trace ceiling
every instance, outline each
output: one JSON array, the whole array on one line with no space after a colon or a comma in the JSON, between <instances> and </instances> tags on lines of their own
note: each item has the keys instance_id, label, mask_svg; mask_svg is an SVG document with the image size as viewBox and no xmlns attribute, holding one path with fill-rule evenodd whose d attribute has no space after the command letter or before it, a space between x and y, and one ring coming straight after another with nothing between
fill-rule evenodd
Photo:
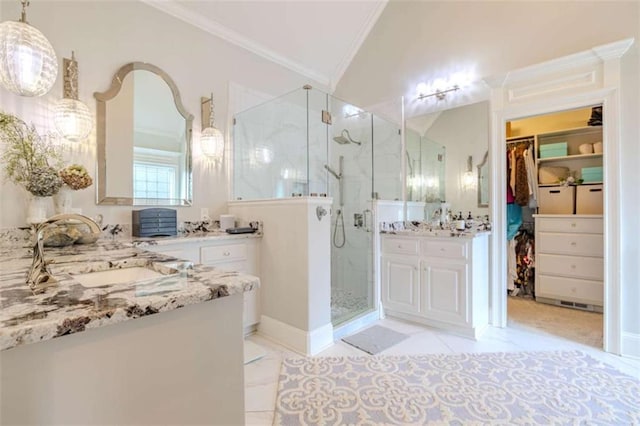
<instances>
[{"instance_id":1,"label":"ceiling","mask_svg":"<svg viewBox=\"0 0 640 426\"><path fill-rule=\"evenodd\" d=\"M507 0L503 1L421 0L139 0L145 3L307 77L338 97L394 121L399 121L402 105L407 117L431 113L488 99L490 93L485 79L502 75L510 71L630 37L640 37L640 3L636 1L547 1ZM442 98L430 97L423 100L416 97L416 84L427 83L429 93L453 87L452 76L462 74L467 81L463 88Z\"/></svg>"},{"instance_id":2,"label":"ceiling","mask_svg":"<svg viewBox=\"0 0 640 426\"><path fill-rule=\"evenodd\" d=\"M301 74L325 86L327 90L332 91L387 4L387 0L347 1L290 0L276 1L244 1L140 0L151 6Z\"/></svg>"},{"instance_id":3,"label":"ceiling","mask_svg":"<svg viewBox=\"0 0 640 426\"><path fill-rule=\"evenodd\" d=\"M497 77L504 77L511 71L590 49L597 46L633 37L640 37L640 1L531 1L523 0L483 1L476 0L466 1L449 0L423 1L390 0L388 4L336 87L335 95L375 113L387 117L398 116L401 95L405 97L405 116L410 117L485 100L489 98L489 88L485 82ZM470 84L440 100L434 96L421 100L417 98L417 87L420 82L432 87L427 93L452 87L455 74L466 74Z\"/></svg>"}]
</instances>

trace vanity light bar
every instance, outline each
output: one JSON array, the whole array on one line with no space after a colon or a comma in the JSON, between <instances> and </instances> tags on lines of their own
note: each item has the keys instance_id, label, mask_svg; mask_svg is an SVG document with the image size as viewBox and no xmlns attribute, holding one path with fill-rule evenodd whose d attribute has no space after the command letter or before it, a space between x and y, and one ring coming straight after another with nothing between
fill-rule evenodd
<instances>
[{"instance_id":1,"label":"vanity light bar","mask_svg":"<svg viewBox=\"0 0 640 426\"><path fill-rule=\"evenodd\" d=\"M442 100L445 98L447 93L459 90L461 88L457 85L455 85L450 88L443 90L436 90L435 92L428 94L420 94L416 99L421 100L426 98L435 96L438 100Z\"/></svg>"}]
</instances>

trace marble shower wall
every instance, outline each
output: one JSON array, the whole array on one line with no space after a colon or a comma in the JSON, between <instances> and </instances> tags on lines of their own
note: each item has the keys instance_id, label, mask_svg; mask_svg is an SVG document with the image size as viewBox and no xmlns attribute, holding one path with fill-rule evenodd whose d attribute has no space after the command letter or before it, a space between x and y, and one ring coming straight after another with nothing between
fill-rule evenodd
<instances>
[{"instance_id":1,"label":"marble shower wall","mask_svg":"<svg viewBox=\"0 0 640 426\"><path fill-rule=\"evenodd\" d=\"M246 200L282 198L313 193L327 193L325 174L321 172L326 161L326 125L321 122L321 110L326 108L326 94L318 91L300 89L236 115L236 123L234 129L234 198ZM309 95L309 106L307 109L307 95Z\"/></svg>"}]
</instances>

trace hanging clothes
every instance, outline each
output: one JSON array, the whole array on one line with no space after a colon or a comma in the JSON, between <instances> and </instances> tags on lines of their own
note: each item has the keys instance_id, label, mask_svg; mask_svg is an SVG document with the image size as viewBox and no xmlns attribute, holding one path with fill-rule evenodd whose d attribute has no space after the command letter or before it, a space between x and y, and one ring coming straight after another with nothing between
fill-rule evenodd
<instances>
[{"instance_id":1,"label":"hanging clothes","mask_svg":"<svg viewBox=\"0 0 640 426\"><path fill-rule=\"evenodd\" d=\"M512 150L507 150L507 173L508 177L507 182L507 188L506 192L507 204L511 204L515 202L512 185L511 184L511 179L512 161L512 156L511 154Z\"/></svg>"},{"instance_id":2,"label":"hanging clothes","mask_svg":"<svg viewBox=\"0 0 640 426\"><path fill-rule=\"evenodd\" d=\"M516 251L516 247L517 243L515 239L511 239L513 240L508 241L507 262L508 269L507 270L507 290L511 291L516 289L515 282L518 276L517 269Z\"/></svg>"},{"instance_id":3,"label":"hanging clothes","mask_svg":"<svg viewBox=\"0 0 640 426\"><path fill-rule=\"evenodd\" d=\"M529 144L529 147L524 151L525 167L526 165L528 183L529 193L529 199L528 206L531 208L536 208L538 204L537 205L538 195L538 188L536 184L537 181L533 150L533 146Z\"/></svg>"},{"instance_id":4,"label":"hanging clothes","mask_svg":"<svg viewBox=\"0 0 640 426\"><path fill-rule=\"evenodd\" d=\"M512 240L518 232L522 223L522 207L514 203L507 205L507 240Z\"/></svg>"},{"instance_id":5,"label":"hanging clothes","mask_svg":"<svg viewBox=\"0 0 640 426\"><path fill-rule=\"evenodd\" d=\"M518 293L523 296L535 297L535 261L534 257L535 249L535 242L533 233L526 230L521 230L514 239L516 247L515 249L516 257L516 277L514 280L514 286L520 290Z\"/></svg>"},{"instance_id":6,"label":"hanging clothes","mask_svg":"<svg viewBox=\"0 0 640 426\"><path fill-rule=\"evenodd\" d=\"M516 162L515 151L515 147L508 151L508 174L509 178L508 180L510 189L512 194L515 194L516 171L515 166Z\"/></svg>"},{"instance_id":7,"label":"hanging clothes","mask_svg":"<svg viewBox=\"0 0 640 426\"><path fill-rule=\"evenodd\" d=\"M527 174L527 169L524 156L524 153L528 147L522 145L515 148L515 173L516 175L514 195L516 203L521 206L528 206L530 195Z\"/></svg>"}]
</instances>

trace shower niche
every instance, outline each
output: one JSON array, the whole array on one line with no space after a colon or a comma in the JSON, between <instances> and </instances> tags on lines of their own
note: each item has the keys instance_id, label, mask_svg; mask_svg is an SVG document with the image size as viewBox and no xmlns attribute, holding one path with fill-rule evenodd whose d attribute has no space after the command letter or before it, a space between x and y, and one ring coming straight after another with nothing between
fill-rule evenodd
<instances>
[{"instance_id":1,"label":"shower niche","mask_svg":"<svg viewBox=\"0 0 640 426\"><path fill-rule=\"evenodd\" d=\"M399 172L402 159L399 125L386 120L321 91L306 86L235 115L233 134L233 200L257 200L299 197L331 197L331 322L335 327L376 309L374 253L374 201L379 198L393 200L402 198L402 181Z\"/></svg>"}]
</instances>

